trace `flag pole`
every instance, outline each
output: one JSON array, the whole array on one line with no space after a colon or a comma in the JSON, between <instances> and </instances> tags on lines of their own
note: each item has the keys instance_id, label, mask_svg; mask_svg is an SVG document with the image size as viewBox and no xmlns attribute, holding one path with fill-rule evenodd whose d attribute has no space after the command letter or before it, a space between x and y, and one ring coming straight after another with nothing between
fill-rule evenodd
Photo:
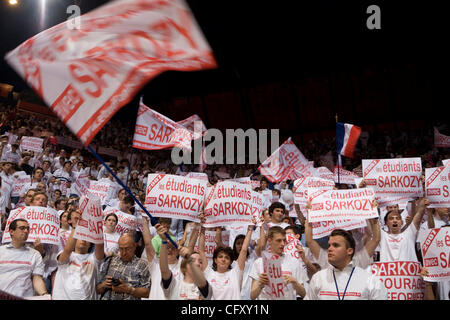
<instances>
[{"instance_id":1,"label":"flag pole","mask_svg":"<svg viewBox=\"0 0 450 320\"><path fill-rule=\"evenodd\" d=\"M340 168L339 166L341 162L338 160L340 160L340 156L337 149L337 133L336 135L336 147L337 161L338 177L338 184L340 184ZM337 127L338 120L338 116L337 112L335 116L336 125Z\"/></svg>"},{"instance_id":2,"label":"flag pole","mask_svg":"<svg viewBox=\"0 0 450 320\"><path fill-rule=\"evenodd\" d=\"M107 170L117 181L125 190L127 192L128 192L133 199L149 217L151 219L152 223L156 224L157 223L156 219L152 216L150 214L147 210L141 203L133 194L130 190L116 175L110 168L103 160L95 151L89 144L88 149ZM175 247L176 248L178 248L177 244L176 244L168 234L167 231L165 234L167 238Z\"/></svg>"}]
</instances>

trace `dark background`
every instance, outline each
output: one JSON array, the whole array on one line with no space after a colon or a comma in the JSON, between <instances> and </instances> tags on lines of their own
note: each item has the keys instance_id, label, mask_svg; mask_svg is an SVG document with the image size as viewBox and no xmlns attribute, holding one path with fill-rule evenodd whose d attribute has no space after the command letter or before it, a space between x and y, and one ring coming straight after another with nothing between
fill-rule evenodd
<instances>
[{"instance_id":1,"label":"dark background","mask_svg":"<svg viewBox=\"0 0 450 320\"><path fill-rule=\"evenodd\" d=\"M445 113L448 109L448 30L442 1L364 1L316 0L312 1L188 0L189 5L212 49L219 65L219 69L195 72L166 72L148 83L141 92L147 105L178 122L195 113L201 117L208 128L280 128L282 137L293 136L294 141L319 131L326 135L334 135L335 114L339 116L339 121L356 124L368 129L381 125L421 126L438 122L449 123ZM108 1L82 0L76 1L48 0L45 26L41 26L40 0L19 0L20 6L10 7L6 0L0 0L0 57L35 34L67 19L66 7L78 1L83 14ZM2 59L0 67L0 82L12 84L17 92L29 88ZM369 30L366 26L367 6L377 4L381 10L381 30ZM138 98L117 113L115 117L134 125Z\"/></svg>"}]
</instances>

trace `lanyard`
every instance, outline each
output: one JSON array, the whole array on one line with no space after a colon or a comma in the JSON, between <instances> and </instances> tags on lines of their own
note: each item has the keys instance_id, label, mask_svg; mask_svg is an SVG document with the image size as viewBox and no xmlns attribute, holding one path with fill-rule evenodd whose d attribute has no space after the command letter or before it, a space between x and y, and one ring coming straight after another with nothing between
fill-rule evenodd
<instances>
[{"instance_id":1,"label":"lanyard","mask_svg":"<svg viewBox=\"0 0 450 320\"><path fill-rule=\"evenodd\" d=\"M340 295L336 279L335 274L334 268L333 270L333 276L335 284L338 297L338 300L341 300L340 297ZM353 272L355 268L354 266L348 280L344 291L342 301L343 299L344 300L348 285L351 279Z\"/></svg>"}]
</instances>

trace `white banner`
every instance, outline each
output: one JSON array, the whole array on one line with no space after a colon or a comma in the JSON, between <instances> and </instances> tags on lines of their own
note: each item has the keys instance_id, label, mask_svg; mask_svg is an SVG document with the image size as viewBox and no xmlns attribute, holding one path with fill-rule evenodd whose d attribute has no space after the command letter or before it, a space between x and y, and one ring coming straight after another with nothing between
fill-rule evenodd
<instances>
[{"instance_id":1,"label":"white banner","mask_svg":"<svg viewBox=\"0 0 450 320\"><path fill-rule=\"evenodd\" d=\"M114 231L122 235L126 233L133 233L140 228L139 221L137 217L131 214L125 213L117 209L111 207L107 207L103 212L103 218L105 218L108 214L112 213L116 214L118 218L118 222Z\"/></svg>"},{"instance_id":2,"label":"white banner","mask_svg":"<svg viewBox=\"0 0 450 320\"><path fill-rule=\"evenodd\" d=\"M34 242L38 237L42 243L57 245L59 244L59 237L60 221L56 210L46 207L30 206L28 207L22 207L15 210L10 213L3 235L2 243L6 243L11 242L11 237L9 231L9 224L13 221L20 218L28 221L30 228L27 242Z\"/></svg>"},{"instance_id":3,"label":"white banner","mask_svg":"<svg viewBox=\"0 0 450 320\"><path fill-rule=\"evenodd\" d=\"M425 267L427 267L429 275L423 278L430 282L435 282L450 281L450 228L446 227L443 228L439 228L423 230L419 231L418 241L420 242L422 255Z\"/></svg>"},{"instance_id":4,"label":"white banner","mask_svg":"<svg viewBox=\"0 0 450 320\"><path fill-rule=\"evenodd\" d=\"M443 167L431 168L425 168L425 190L426 196L429 201L429 208L446 208L450 207L450 166L441 166Z\"/></svg>"},{"instance_id":5,"label":"white banner","mask_svg":"<svg viewBox=\"0 0 450 320\"><path fill-rule=\"evenodd\" d=\"M208 175L206 173L198 172L190 172L185 175L185 178L191 179L196 179L204 181L207 183L209 182Z\"/></svg>"},{"instance_id":6,"label":"white banner","mask_svg":"<svg viewBox=\"0 0 450 320\"><path fill-rule=\"evenodd\" d=\"M371 188L365 188L363 189L331 190L320 190L310 194L311 208L309 211L309 222L314 222L336 220L343 219L358 220L363 219L378 218L378 213L377 208L372 204L375 197L375 191Z\"/></svg>"},{"instance_id":7,"label":"white banner","mask_svg":"<svg viewBox=\"0 0 450 320\"><path fill-rule=\"evenodd\" d=\"M316 177L312 177L304 178L304 177L294 181L294 186L295 190L294 195L294 203L303 206L305 206L308 199L308 188L314 188L326 190L332 190L335 185L334 181L329 180Z\"/></svg>"},{"instance_id":8,"label":"white banner","mask_svg":"<svg viewBox=\"0 0 450 320\"><path fill-rule=\"evenodd\" d=\"M284 280L282 274L281 260L278 255L270 253L266 251L262 251L264 273L266 273L268 277L269 281L268 285L269 290L272 300L282 300L286 299Z\"/></svg>"},{"instance_id":9,"label":"white banner","mask_svg":"<svg viewBox=\"0 0 450 320\"><path fill-rule=\"evenodd\" d=\"M75 181L75 192L80 196L87 194L90 187L90 183L89 174L87 173L80 173L77 177Z\"/></svg>"},{"instance_id":10,"label":"white banner","mask_svg":"<svg viewBox=\"0 0 450 320\"><path fill-rule=\"evenodd\" d=\"M25 150L32 151L37 153L41 153L43 150L42 145L43 147L43 141L45 141L41 138L35 137L25 136L21 138L20 148L21 150Z\"/></svg>"},{"instance_id":11,"label":"white banner","mask_svg":"<svg viewBox=\"0 0 450 320\"><path fill-rule=\"evenodd\" d=\"M372 273L380 278L388 292L388 300L424 300L425 284L420 274L421 266L419 262L403 261L399 261L395 262L390 262L376 263L372 264Z\"/></svg>"},{"instance_id":12,"label":"white banner","mask_svg":"<svg viewBox=\"0 0 450 320\"><path fill-rule=\"evenodd\" d=\"M214 251L217 247L215 240L216 235L216 231L212 230L206 230L205 233L205 254L206 258L210 261L212 261ZM230 236L230 232L226 230L222 230L221 234L222 236L222 243L226 246L230 246L229 240ZM198 252L198 245L199 239L197 239L197 243L194 249L194 251Z\"/></svg>"},{"instance_id":13,"label":"white banner","mask_svg":"<svg viewBox=\"0 0 450 320\"><path fill-rule=\"evenodd\" d=\"M224 181L216 183L212 188L211 191L207 196L205 202L205 215L206 221L204 225L206 227L213 227L237 224L251 224L252 217L259 214L261 207L260 201L262 200L260 195L251 190L251 186L240 183L229 181Z\"/></svg>"},{"instance_id":14,"label":"white banner","mask_svg":"<svg viewBox=\"0 0 450 320\"><path fill-rule=\"evenodd\" d=\"M446 160L442 160L444 166L450 166L450 159L444 159Z\"/></svg>"},{"instance_id":15,"label":"white banner","mask_svg":"<svg viewBox=\"0 0 450 320\"><path fill-rule=\"evenodd\" d=\"M110 186L108 183L98 182L100 181L90 180L89 185L88 192L98 197L103 205L104 205L109 191Z\"/></svg>"},{"instance_id":16,"label":"white banner","mask_svg":"<svg viewBox=\"0 0 450 320\"><path fill-rule=\"evenodd\" d=\"M421 180L422 170L421 158L396 158L394 159L361 160L362 161L364 179L368 187L373 187L376 193L376 200L378 201L384 198L396 198L401 197L403 201L405 198L410 199L412 198L423 197L423 189Z\"/></svg>"},{"instance_id":17,"label":"white banner","mask_svg":"<svg viewBox=\"0 0 450 320\"><path fill-rule=\"evenodd\" d=\"M329 236L332 231L336 229L341 229L349 231L354 229L363 228L367 226L366 220L334 220L330 221L325 221L315 222L311 223L313 230L313 239L317 239L325 237L325 236Z\"/></svg>"},{"instance_id":18,"label":"white banner","mask_svg":"<svg viewBox=\"0 0 450 320\"><path fill-rule=\"evenodd\" d=\"M200 222L198 215L199 211L203 207L206 191L207 181L196 179L191 179L177 175L155 174L148 174L145 207L152 216L182 219L196 222Z\"/></svg>"},{"instance_id":19,"label":"white banner","mask_svg":"<svg viewBox=\"0 0 450 320\"><path fill-rule=\"evenodd\" d=\"M81 197L79 207L82 214L75 229L74 238L87 241L92 243L99 244L104 244L103 233L103 218L100 199L92 195L85 195Z\"/></svg>"},{"instance_id":20,"label":"white banner","mask_svg":"<svg viewBox=\"0 0 450 320\"><path fill-rule=\"evenodd\" d=\"M434 146L438 148L446 148L450 147L450 136L447 136L440 133L439 132L437 128L434 128Z\"/></svg>"},{"instance_id":21,"label":"white banner","mask_svg":"<svg viewBox=\"0 0 450 320\"><path fill-rule=\"evenodd\" d=\"M18 197L22 194L25 193L28 188L31 184L31 176L27 175L25 172L21 171L14 174L13 175L13 184L12 186L11 197Z\"/></svg>"},{"instance_id":22,"label":"white banner","mask_svg":"<svg viewBox=\"0 0 450 320\"><path fill-rule=\"evenodd\" d=\"M334 182L342 184L355 184L355 178L359 178L358 175L352 172L336 166L334 170L333 176Z\"/></svg>"}]
</instances>

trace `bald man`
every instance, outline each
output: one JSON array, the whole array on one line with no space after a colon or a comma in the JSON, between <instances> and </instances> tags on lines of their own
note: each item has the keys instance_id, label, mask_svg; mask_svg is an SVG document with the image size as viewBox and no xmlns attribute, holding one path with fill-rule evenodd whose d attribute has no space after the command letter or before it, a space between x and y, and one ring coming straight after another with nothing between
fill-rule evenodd
<instances>
[{"instance_id":1,"label":"bald man","mask_svg":"<svg viewBox=\"0 0 450 320\"><path fill-rule=\"evenodd\" d=\"M108 258L103 265L100 273L99 282L96 287L97 292L100 296L100 300L139 300L142 298L148 298L150 289L150 274L147 261L139 258L135 255L136 247L133 235L126 233L120 237L118 242L119 248L119 256L114 255Z\"/></svg>"}]
</instances>

